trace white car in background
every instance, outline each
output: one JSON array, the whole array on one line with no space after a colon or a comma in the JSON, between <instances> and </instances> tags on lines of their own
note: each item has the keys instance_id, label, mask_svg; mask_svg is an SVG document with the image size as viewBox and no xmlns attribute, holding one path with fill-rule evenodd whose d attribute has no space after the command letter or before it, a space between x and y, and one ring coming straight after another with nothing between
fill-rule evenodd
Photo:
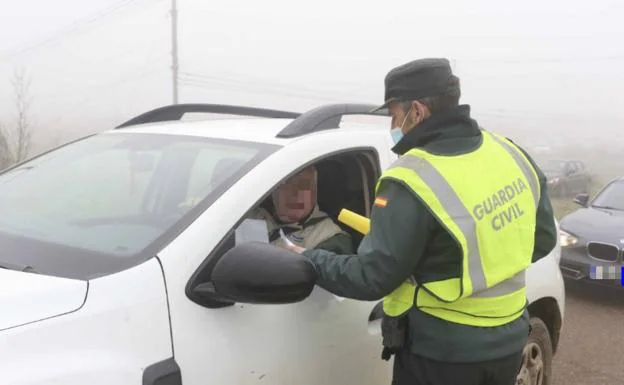
<instances>
[{"instance_id":1,"label":"white car in background","mask_svg":"<svg viewBox=\"0 0 624 385\"><path fill-rule=\"evenodd\" d=\"M241 242L237 229L246 217L281 182L310 164L316 164L319 172L319 206L334 218L343 207L368 217L377 177L395 159L387 126L340 123L344 115L368 115L369 105L329 105L302 114L289 112L220 105L186 104L162 107L139 116L113 130L93 135L60 147L0 173L0 286L0 376L2 385L133 385L358 384L389 384L392 364L381 360L380 303L338 298L315 285L314 270L305 257L267 245ZM527 282L533 328L520 376L524 384L548 384L529 375L550 377L551 357L556 350L564 314L564 287L559 268L560 244L550 254L529 269ZM178 120L189 111L254 117L186 122ZM346 227L358 245L361 235Z\"/></svg>"}]
</instances>

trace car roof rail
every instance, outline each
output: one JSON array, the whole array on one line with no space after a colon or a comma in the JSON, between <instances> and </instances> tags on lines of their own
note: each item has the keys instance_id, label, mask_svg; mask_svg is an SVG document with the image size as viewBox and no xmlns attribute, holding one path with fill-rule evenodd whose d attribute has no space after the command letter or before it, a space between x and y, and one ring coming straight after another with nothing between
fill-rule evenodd
<instances>
[{"instance_id":1,"label":"car roof rail","mask_svg":"<svg viewBox=\"0 0 624 385\"><path fill-rule=\"evenodd\" d=\"M242 106L218 104L175 104L157 108L137 116L127 121L116 127L118 129L134 125L167 121L173 121L180 120L185 113L213 113L229 115L250 116L256 117L294 119L298 118L301 114L294 112L269 109Z\"/></svg>"},{"instance_id":2,"label":"car roof rail","mask_svg":"<svg viewBox=\"0 0 624 385\"><path fill-rule=\"evenodd\" d=\"M306 112L291 122L276 135L278 138L292 138L320 131L339 128L340 122L343 116L348 115L359 115L388 116L388 110L384 109L376 111L372 111L379 106L364 104L330 104L315 108Z\"/></svg>"}]
</instances>

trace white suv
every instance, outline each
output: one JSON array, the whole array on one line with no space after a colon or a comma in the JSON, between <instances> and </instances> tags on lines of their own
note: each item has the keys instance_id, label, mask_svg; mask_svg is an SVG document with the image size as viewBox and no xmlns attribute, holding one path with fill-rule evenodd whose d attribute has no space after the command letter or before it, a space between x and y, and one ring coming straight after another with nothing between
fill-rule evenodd
<instances>
[{"instance_id":1,"label":"white suv","mask_svg":"<svg viewBox=\"0 0 624 385\"><path fill-rule=\"evenodd\" d=\"M0 173L0 284L0 381L3 385L24 384L156 385L245 384L389 384L391 364L381 360L380 303L339 298L316 286L313 268L303 256L262 244L243 242L237 229L249 213L263 202L280 182L312 163L319 171L319 207L335 218L343 207L368 217L376 179L395 158L387 126L340 122L344 115L366 115L372 105L328 105L303 114L223 105L184 104L163 107L134 118L118 128L69 143ZM519 382L541 384L535 376L550 376L551 359L558 342L564 311L564 288L559 269L559 243L549 256L530 267L527 281L533 328ZM188 112L218 113L249 118L178 122ZM351 230L356 247L362 236Z\"/></svg>"}]
</instances>

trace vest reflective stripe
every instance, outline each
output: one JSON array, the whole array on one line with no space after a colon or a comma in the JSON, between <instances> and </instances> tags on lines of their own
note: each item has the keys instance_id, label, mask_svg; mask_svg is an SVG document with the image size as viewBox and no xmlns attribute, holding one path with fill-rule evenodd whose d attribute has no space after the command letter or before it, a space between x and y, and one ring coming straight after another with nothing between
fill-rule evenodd
<instances>
[{"instance_id":1,"label":"vest reflective stripe","mask_svg":"<svg viewBox=\"0 0 624 385\"><path fill-rule=\"evenodd\" d=\"M491 137L504 148L506 149L508 153L512 156L522 171L525 177L529 182L531 190L535 199L535 206L538 207L540 197L539 180L537 175L530 164L527 158L516 148L511 146L513 145L506 142L506 140L495 135L490 133Z\"/></svg>"},{"instance_id":2,"label":"vest reflective stripe","mask_svg":"<svg viewBox=\"0 0 624 385\"><path fill-rule=\"evenodd\" d=\"M530 264L530 255L525 257L523 250L518 250L523 259L515 262L514 269L519 270L512 276L488 287L477 231L475 219L451 185L437 168L430 161L436 162L436 156L427 154L420 150L412 150L397 160L382 176L378 184L386 177L410 182L417 187L411 186L426 205L435 207L434 214L456 239L465 254L462 277L420 285L428 294L420 294L424 290L419 290L417 302L422 298L425 303L433 302L449 309L457 307L456 301L460 300L464 304L458 307L473 310L485 317L502 297L508 297L504 302L513 308L509 309L497 309L492 317L500 319L495 321L480 321L481 325L504 322L503 318L519 316L518 309L522 310L526 301L524 294L525 278L524 265ZM529 187L532 198L533 208L537 207L539 200L539 181L535 172L526 158L513 144L484 131L484 143L478 151L498 151L502 148L510 156L506 159L500 159L502 167L506 167L513 173L513 165L517 166ZM384 300L384 309L388 315L398 316L408 310L414 304L415 284L406 282ZM453 286L459 286L458 292L451 296ZM465 322L475 324L475 321ZM462 309L453 309L457 312Z\"/></svg>"},{"instance_id":3,"label":"vest reflective stripe","mask_svg":"<svg viewBox=\"0 0 624 385\"><path fill-rule=\"evenodd\" d=\"M468 259L468 269L474 295L486 297L493 295L501 295L524 287L524 271L520 272L517 277L502 282L484 292L487 287L478 246L477 236L474 230L476 226L474 218L463 204L452 187L429 161L410 154L406 154L395 162L389 169L400 167L417 170L418 174L429 187L434 195L439 199L446 212L452 217L457 218L455 222L465 237ZM517 151L499 139L495 138L513 158L523 172L525 177L529 182L531 191L533 195L536 208L539 202L539 192L537 175L531 170L527 160L523 161Z\"/></svg>"}]
</instances>

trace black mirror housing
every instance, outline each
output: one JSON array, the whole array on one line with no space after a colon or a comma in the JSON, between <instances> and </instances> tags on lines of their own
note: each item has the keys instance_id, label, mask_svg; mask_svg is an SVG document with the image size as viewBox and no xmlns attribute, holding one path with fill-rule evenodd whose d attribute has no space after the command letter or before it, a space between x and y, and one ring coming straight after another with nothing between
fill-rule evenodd
<instances>
[{"instance_id":1,"label":"black mirror housing","mask_svg":"<svg viewBox=\"0 0 624 385\"><path fill-rule=\"evenodd\" d=\"M585 193L576 195L573 201L578 204L586 208L589 200L589 195Z\"/></svg>"},{"instance_id":2,"label":"black mirror housing","mask_svg":"<svg viewBox=\"0 0 624 385\"><path fill-rule=\"evenodd\" d=\"M316 283L316 272L312 263L305 256L272 245L263 243L249 242L234 247L225 253L215 265L211 275L211 283L216 295L237 302L255 304L286 304L302 301L310 295Z\"/></svg>"}]
</instances>

